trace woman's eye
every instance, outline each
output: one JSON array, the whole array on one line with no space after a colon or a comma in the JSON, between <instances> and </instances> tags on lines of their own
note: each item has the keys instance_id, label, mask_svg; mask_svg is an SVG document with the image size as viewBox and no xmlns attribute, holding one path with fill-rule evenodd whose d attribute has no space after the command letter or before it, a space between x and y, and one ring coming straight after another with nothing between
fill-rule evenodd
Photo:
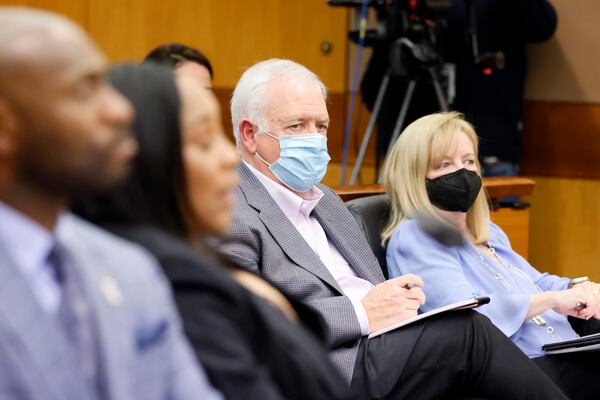
<instances>
[{"instance_id":1,"label":"woman's eye","mask_svg":"<svg viewBox=\"0 0 600 400\"><path fill-rule=\"evenodd\" d=\"M465 163L467 165L474 165L475 163L475 161L473 160L466 160Z\"/></svg>"},{"instance_id":2,"label":"woman's eye","mask_svg":"<svg viewBox=\"0 0 600 400\"><path fill-rule=\"evenodd\" d=\"M203 151L210 151L213 146L214 142L214 135L204 127L200 127L190 139L190 143L194 146L198 148Z\"/></svg>"}]
</instances>

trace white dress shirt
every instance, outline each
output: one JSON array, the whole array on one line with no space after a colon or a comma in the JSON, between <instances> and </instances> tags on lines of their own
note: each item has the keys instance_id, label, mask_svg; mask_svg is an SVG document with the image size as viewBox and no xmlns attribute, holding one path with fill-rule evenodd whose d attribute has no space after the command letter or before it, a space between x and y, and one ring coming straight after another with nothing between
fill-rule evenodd
<instances>
[{"instance_id":1,"label":"white dress shirt","mask_svg":"<svg viewBox=\"0 0 600 400\"><path fill-rule=\"evenodd\" d=\"M58 312L62 291L55 271L48 261L48 256L53 246L54 241L52 233L28 217L0 201L0 241L15 265L19 268L44 310L50 313Z\"/></svg>"},{"instance_id":2,"label":"white dress shirt","mask_svg":"<svg viewBox=\"0 0 600 400\"><path fill-rule=\"evenodd\" d=\"M302 236L310 247L314 250L339 285L343 292L350 300L353 306L360 325L362 334L366 336L369 332L368 316L361 301L374 286L368 281L357 276L343 256L327 237L325 232L316 218L310 214L323 196L323 192L314 186L308 190L302 198L260 172L247 163L244 163L263 185L276 203Z\"/></svg>"}]
</instances>

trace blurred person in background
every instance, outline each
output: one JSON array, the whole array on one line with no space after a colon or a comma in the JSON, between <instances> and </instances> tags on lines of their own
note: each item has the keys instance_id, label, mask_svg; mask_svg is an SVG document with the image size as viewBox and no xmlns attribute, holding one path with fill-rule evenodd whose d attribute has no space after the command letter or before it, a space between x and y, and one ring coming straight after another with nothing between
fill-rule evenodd
<instances>
[{"instance_id":1,"label":"blurred person in background","mask_svg":"<svg viewBox=\"0 0 600 400\"><path fill-rule=\"evenodd\" d=\"M523 127L523 100L527 70L527 44L545 41L552 37L557 25L557 15L549 0L474 0L476 27L480 54L496 55L500 52L504 64L500 69L490 57L487 62L476 62L473 54L470 29L470 0L453 0L451 8L444 16L448 26L441 29L438 40L444 61L456 65L456 98L450 108L460 112L475 126L481 138L480 158L485 176L518 175ZM391 79L378 121L377 152L380 161L385 155L407 86L407 79L398 77ZM389 65L391 40L383 40L373 45L373 53L361 84L361 92L367 108L372 109L379 86ZM423 116L440 110L431 83L418 84L404 126Z\"/></svg>"},{"instance_id":2,"label":"blurred person in background","mask_svg":"<svg viewBox=\"0 0 600 400\"><path fill-rule=\"evenodd\" d=\"M39 400L221 399L196 361L182 330L169 287L156 262L146 251L84 221L66 210L72 198L109 189L125 179L137 146L129 130L134 114L131 104L110 86L105 79L106 59L80 28L60 15L26 8L0 7L0 399Z\"/></svg>"},{"instance_id":3,"label":"blurred person in background","mask_svg":"<svg viewBox=\"0 0 600 400\"><path fill-rule=\"evenodd\" d=\"M144 62L153 62L167 65L179 71L184 71L196 75L205 88L212 88L212 81L214 77L212 65L207 57L197 49L178 43L171 43L158 46L149 53L144 60Z\"/></svg>"}]
</instances>

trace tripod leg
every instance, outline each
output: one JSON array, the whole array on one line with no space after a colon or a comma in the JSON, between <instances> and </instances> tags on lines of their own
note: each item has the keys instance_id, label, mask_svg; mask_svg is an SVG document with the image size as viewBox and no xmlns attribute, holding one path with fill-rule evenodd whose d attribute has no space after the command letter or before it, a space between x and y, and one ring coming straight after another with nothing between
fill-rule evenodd
<instances>
[{"instance_id":1,"label":"tripod leg","mask_svg":"<svg viewBox=\"0 0 600 400\"><path fill-rule=\"evenodd\" d=\"M378 179L378 183L383 183L383 176L385 167L385 163L390 152L395 142L400 134L402 128L413 96L417 81L413 79L409 83L407 89L395 127L387 149L382 167Z\"/></svg>"},{"instance_id":2,"label":"tripod leg","mask_svg":"<svg viewBox=\"0 0 600 400\"><path fill-rule=\"evenodd\" d=\"M441 111L447 112L449 108L445 97L439 80L438 75L433 67L428 69L431 76L432 81L438 102Z\"/></svg>"},{"instance_id":3,"label":"tripod leg","mask_svg":"<svg viewBox=\"0 0 600 400\"><path fill-rule=\"evenodd\" d=\"M356 159L353 168L349 182L350 186L356 184L357 178L360 171L365 154L372 135L372 132L377 121L385 94L386 93L390 78L390 74L386 73L380 85L374 106L368 125L363 136L363 139Z\"/></svg>"}]
</instances>

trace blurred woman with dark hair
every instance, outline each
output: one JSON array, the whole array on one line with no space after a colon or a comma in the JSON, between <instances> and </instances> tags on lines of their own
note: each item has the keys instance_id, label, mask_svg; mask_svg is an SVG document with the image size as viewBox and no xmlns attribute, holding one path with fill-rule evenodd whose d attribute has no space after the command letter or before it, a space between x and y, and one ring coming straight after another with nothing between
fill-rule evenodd
<instances>
[{"instance_id":1,"label":"blurred woman with dark hair","mask_svg":"<svg viewBox=\"0 0 600 400\"><path fill-rule=\"evenodd\" d=\"M305 310L292 307L279 291L258 277L219 260L195 238L223 234L231 222L230 207L233 201L232 191L237 183L235 169L239 160L234 148L223 133L218 105L213 95L191 74L175 74L169 69L147 63L114 68L109 74L110 82L133 103L137 116L133 128L140 150L128 182L117 191L78 202L76 209L78 213L113 232L143 246L157 258L171 282L187 335L213 383L230 399L334 399L347 397L347 388L327 358L327 352L315 338L295 320L301 319L312 327L318 327L318 323Z\"/></svg>"}]
</instances>

